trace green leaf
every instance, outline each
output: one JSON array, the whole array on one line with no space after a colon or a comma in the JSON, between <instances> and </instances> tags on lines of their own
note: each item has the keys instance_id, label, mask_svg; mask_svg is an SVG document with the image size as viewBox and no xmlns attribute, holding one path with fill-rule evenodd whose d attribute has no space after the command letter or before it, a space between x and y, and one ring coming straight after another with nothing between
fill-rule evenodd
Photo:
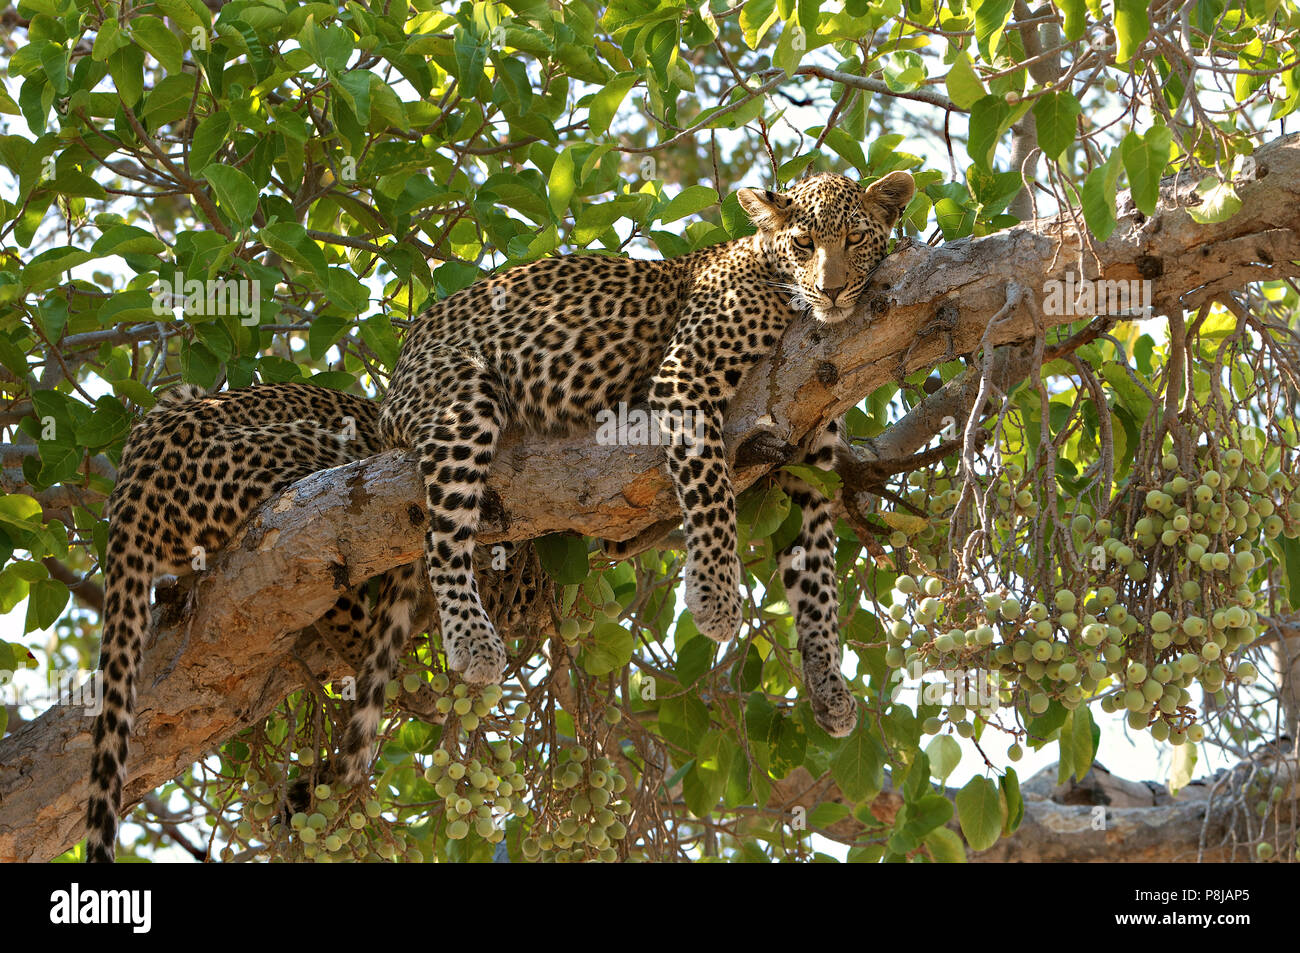
<instances>
[{"instance_id":1,"label":"green leaf","mask_svg":"<svg viewBox=\"0 0 1300 953\"><path fill-rule=\"evenodd\" d=\"M863 802L872 799L883 788L883 771L885 752L874 736L870 734L865 721L859 721L853 732L845 739L831 761L830 767L832 776L846 797L855 802Z\"/></svg>"},{"instance_id":2,"label":"green leaf","mask_svg":"<svg viewBox=\"0 0 1300 953\"><path fill-rule=\"evenodd\" d=\"M184 0L155 0L158 7L176 24L180 27L183 34L188 38L193 36L195 29L202 29L210 25L210 15L207 10L202 10L205 16L201 18L192 5Z\"/></svg>"},{"instance_id":3,"label":"green leaf","mask_svg":"<svg viewBox=\"0 0 1300 953\"><path fill-rule=\"evenodd\" d=\"M91 177L75 169L67 168L60 171L52 183L52 187L65 196L75 196L101 199L105 198L107 194L101 185Z\"/></svg>"},{"instance_id":4,"label":"green leaf","mask_svg":"<svg viewBox=\"0 0 1300 953\"><path fill-rule=\"evenodd\" d=\"M1062 747L1066 744L1068 733L1070 758L1075 778L1082 780L1091 768L1094 756L1093 741L1093 724L1089 708L1085 705L1081 705L1067 716L1067 724L1062 731Z\"/></svg>"},{"instance_id":5,"label":"green leaf","mask_svg":"<svg viewBox=\"0 0 1300 953\"><path fill-rule=\"evenodd\" d=\"M851 812L846 805L831 801L826 801L817 804L807 817L808 825L811 829L825 829L849 816Z\"/></svg>"},{"instance_id":6,"label":"green leaf","mask_svg":"<svg viewBox=\"0 0 1300 953\"><path fill-rule=\"evenodd\" d=\"M739 18L739 23L746 43L751 50L757 49L759 42L780 18L776 6L775 0L750 0L743 5Z\"/></svg>"},{"instance_id":7,"label":"green leaf","mask_svg":"<svg viewBox=\"0 0 1300 953\"><path fill-rule=\"evenodd\" d=\"M178 74L182 71L183 53L181 42L160 18L149 16L137 16L130 22L130 31L133 39L159 62L168 74Z\"/></svg>"},{"instance_id":8,"label":"green leaf","mask_svg":"<svg viewBox=\"0 0 1300 953\"><path fill-rule=\"evenodd\" d=\"M869 167L868 161L862 150L861 145L851 136L841 128L832 128L826 136L826 143L840 156L851 163L860 174L866 175Z\"/></svg>"},{"instance_id":9,"label":"green leaf","mask_svg":"<svg viewBox=\"0 0 1300 953\"><path fill-rule=\"evenodd\" d=\"M670 86L669 68L677 52L679 37L679 28L675 22L662 21L649 28L637 42L637 48L643 52L644 60L638 58L638 66L648 60L656 83L650 85L651 92L657 93Z\"/></svg>"},{"instance_id":10,"label":"green leaf","mask_svg":"<svg viewBox=\"0 0 1300 953\"><path fill-rule=\"evenodd\" d=\"M1083 109L1075 98L1068 90L1054 93L1048 93L1038 98L1033 108L1039 144L1046 156L1052 159L1059 159L1075 138L1078 118Z\"/></svg>"},{"instance_id":11,"label":"green leaf","mask_svg":"<svg viewBox=\"0 0 1300 953\"><path fill-rule=\"evenodd\" d=\"M201 173L211 161L225 141L230 129L232 120L229 112L221 111L202 119L196 126L189 153L189 168L196 173Z\"/></svg>"},{"instance_id":12,"label":"green leaf","mask_svg":"<svg viewBox=\"0 0 1300 953\"><path fill-rule=\"evenodd\" d=\"M595 625L590 634L590 644L585 645L579 655L579 662L585 671L594 676L600 677L622 669L630 661L635 644L634 636L630 631L613 622L600 622Z\"/></svg>"},{"instance_id":13,"label":"green leaf","mask_svg":"<svg viewBox=\"0 0 1300 953\"><path fill-rule=\"evenodd\" d=\"M891 91L899 93L908 92L917 88L923 83L927 75L924 62L919 53L911 50L902 50L890 54L885 60L883 74L887 86Z\"/></svg>"},{"instance_id":14,"label":"green leaf","mask_svg":"<svg viewBox=\"0 0 1300 953\"><path fill-rule=\"evenodd\" d=\"M1123 364L1115 361L1107 361L1100 367L1102 375L1110 385L1121 406L1129 412L1136 421L1145 421L1151 411L1151 400L1130 377Z\"/></svg>"},{"instance_id":15,"label":"green leaf","mask_svg":"<svg viewBox=\"0 0 1300 953\"><path fill-rule=\"evenodd\" d=\"M1188 215L1198 224L1209 224L1223 222L1235 215L1243 205L1231 182L1222 181L1212 175L1201 180L1194 191L1200 199L1200 204L1196 206L1187 206Z\"/></svg>"},{"instance_id":16,"label":"green leaf","mask_svg":"<svg viewBox=\"0 0 1300 953\"><path fill-rule=\"evenodd\" d=\"M22 284L32 291L40 291L58 284L63 273L82 263L92 260L98 256L92 252L70 247L51 249L32 258L22 270Z\"/></svg>"},{"instance_id":17,"label":"green leaf","mask_svg":"<svg viewBox=\"0 0 1300 953\"><path fill-rule=\"evenodd\" d=\"M593 96L588 113L588 126L592 135L602 135L607 131L613 118L626 95L636 84L640 77L635 73L623 73L614 77L597 93Z\"/></svg>"},{"instance_id":18,"label":"green leaf","mask_svg":"<svg viewBox=\"0 0 1300 953\"><path fill-rule=\"evenodd\" d=\"M1012 108L1002 96L991 94L976 101L971 108L967 149L969 155L982 169L991 170L994 155L998 141L1002 134L1011 124Z\"/></svg>"},{"instance_id":19,"label":"green leaf","mask_svg":"<svg viewBox=\"0 0 1300 953\"><path fill-rule=\"evenodd\" d=\"M182 73L178 73L166 77L156 84L146 97L143 115L150 125L154 126L179 119L188 113L195 87L195 78Z\"/></svg>"},{"instance_id":20,"label":"green leaf","mask_svg":"<svg viewBox=\"0 0 1300 953\"><path fill-rule=\"evenodd\" d=\"M334 314L323 314L314 319L308 333L308 349L312 360L319 361L325 354L347 331L351 326L351 322L343 316Z\"/></svg>"},{"instance_id":21,"label":"green leaf","mask_svg":"<svg viewBox=\"0 0 1300 953\"><path fill-rule=\"evenodd\" d=\"M1084 0L1053 0L1054 5L1060 10L1063 16L1063 26L1066 39L1073 42L1081 38L1085 32L1087 7Z\"/></svg>"},{"instance_id":22,"label":"green leaf","mask_svg":"<svg viewBox=\"0 0 1300 953\"><path fill-rule=\"evenodd\" d=\"M924 843L934 861L940 863L963 863L967 862L965 847L957 833L946 827L938 827L928 833L924 839Z\"/></svg>"},{"instance_id":23,"label":"green leaf","mask_svg":"<svg viewBox=\"0 0 1300 953\"><path fill-rule=\"evenodd\" d=\"M533 92L526 68L517 58L492 55L493 63L499 71L499 75L518 111L522 115L528 113L533 97Z\"/></svg>"},{"instance_id":24,"label":"green leaf","mask_svg":"<svg viewBox=\"0 0 1300 953\"><path fill-rule=\"evenodd\" d=\"M692 185L684 189L664 206L658 216L660 221L666 224L697 213L718 203L717 193L712 187L701 185Z\"/></svg>"},{"instance_id":25,"label":"green leaf","mask_svg":"<svg viewBox=\"0 0 1300 953\"><path fill-rule=\"evenodd\" d=\"M328 278L328 266L323 251L307 233L304 227L295 222L278 222L263 229L258 233L258 237L264 244L301 269L311 272L324 284Z\"/></svg>"},{"instance_id":26,"label":"green leaf","mask_svg":"<svg viewBox=\"0 0 1300 953\"><path fill-rule=\"evenodd\" d=\"M682 686L690 686L712 667L717 644L707 638L697 637L691 639L678 649L675 671Z\"/></svg>"},{"instance_id":27,"label":"green leaf","mask_svg":"<svg viewBox=\"0 0 1300 953\"><path fill-rule=\"evenodd\" d=\"M45 485L51 485L74 479L77 475L84 453L69 436L54 440L38 442L41 464L39 475L40 482Z\"/></svg>"},{"instance_id":28,"label":"green leaf","mask_svg":"<svg viewBox=\"0 0 1300 953\"><path fill-rule=\"evenodd\" d=\"M96 37L92 50L92 59L98 62L106 62L115 51L131 45L129 38L122 34L116 17L106 17L97 31Z\"/></svg>"},{"instance_id":29,"label":"green leaf","mask_svg":"<svg viewBox=\"0 0 1300 953\"><path fill-rule=\"evenodd\" d=\"M25 624L25 632L48 628L58 621L69 599L70 592L64 584L48 579L31 582L28 598L28 609Z\"/></svg>"},{"instance_id":30,"label":"green leaf","mask_svg":"<svg viewBox=\"0 0 1300 953\"><path fill-rule=\"evenodd\" d=\"M786 22L772 57L773 65L783 70L787 76L793 76L808 48L808 34L797 22Z\"/></svg>"},{"instance_id":31,"label":"green leaf","mask_svg":"<svg viewBox=\"0 0 1300 953\"><path fill-rule=\"evenodd\" d=\"M960 744L950 735L942 734L934 737L925 750L930 762L932 777L943 783L960 762L962 754Z\"/></svg>"},{"instance_id":32,"label":"green leaf","mask_svg":"<svg viewBox=\"0 0 1300 953\"><path fill-rule=\"evenodd\" d=\"M774 720L771 728L775 736L770 738L771 750L769 769L771 776L779 779L788 776L790 772L803 765L807 751L808 739L805 729L796 719L780 714Z\"/></svg>"},{"instance_id":33,"label":"green leaf","mask_svg":"<svg viewBox=\"0 0 1300 953\"><path fill-rule=\"evenodd\" d=\"M1130 61L1136 52L1140 49L1150 30L1150 22L1148 16L1148 0L1115 0L1114 8L1114 25L1117 43L1116 64L1122 65Z\"/></svg>"},{"instance_id":34,"label":"green leaf","mask_svg":"<svg viewBox=\"0 0 1300 953\"><path fill-rule=\"evenodd\" d=\"M332 84L363 127L370 125L371 111L371 82L372 74L363 71L345 73L332 79Z\"/></svg>"},{"instance_id":35,"label":"green leaf","mask_svg":"<svg viewBox=\"0 0 1300 953\"><path fill-rule=\"evenodd\" d=\"M1057 737L1060 730L1064 724L1068 712L1059 702L1053 699L1044 713L1031 721L1027 728L1030 746L1036 750Z\"/></svg>"},{"instance_id":36,"label":"green leaf","mask_svg":"<svg viewBox=\"0 0 1300 953\"><path fill-rule=\"evenodd\" d=\"M324 27L317 25L314 14L309 14L297 38L301 46L311 57L316 64L327 70L343 70L353 50L352 36L349 31L339 27Z\"/></svg>"},{"instance_id":37,"label":"green leaf","mask_svg":"<svg viewBox=\"0 0 1300 953\"><path fill-rule=\"evenodd\" d=\"M133 45L127 45L113 52L107 59L109 71L114 83L117 94L126 106L133 107L139 102L143 94L143 76L144 54L140 48Z\"/></svg>"},{"instance_id":38,"label":"green leaf","mask_svg":"<svg viewBox=\"0 0 1300 953\"><path fill-rule=\"evenodd\" d=\"M978 851L991 847L999 838L1003 823L999 790L989 778L978 776L971 779L958 794L956 800L961 830L971 848Z\"/></svg>"},{"instance_id":39,"label":"green leaf","mask_svg":"<svg viewBox=\"0 0 1300 953\"><path fill-rule=\"evenodd\" d=\"M579 584L585 580L590 573L587 545L584 537L556 533L539 538L534 543L542 568L561 585Z\"/></svg>"},{"instance_id":40,"label":"green leaf","mask_svg":"<svg viewBox=\"0 0 1300 953\"><path fill-rule=\"evenodd\" d=\"M789 514L791 503L790 498L779 485L774 482L764 489L753 491L746 495L737 515L740 522L749 528L750 538L755 540L767 538L782 524Z\"/></svg>"},{"instance_id":41,"label":"green leaf","mask_svg":"<svg viewBox=\"0 0 1300 953\"><path fill-rule=\"evenodd\" d=\"M251 223L258 199L258 190L250 178L238 169L223 165L213 164L202 170L203 178L210 184L216 196L219 209L235 223L239 225L247 225Z\"/></svg>"},{"instance_id":42,"label":"green leaf","mask_svg":"<svg viewBox=\"0 0 1300 953\"><path fill-rule=\"evenodd\" d=\"M975 33L978 47L985 63L992 62L1005 37L1005 29L1012 11L1014 0L977 0L971 5L975 15Z\"/></svg>"},{"instance_id":43,"label":"green leaf","mask_svg":"<svg viewBox=\"0 0 1300 953\"><path fill-rule=\"evenodd\" d=\"M548 190L550 209L557 218L563 216L577 188L573 150L571 146L559 153L551 167L548 183Z\"/></svg>"},{"instance_id":44,"label":"green leaf","mask_svg":"<svg viewBox=\"0 0 1300 953\"><path fill-rule=\"evenodd\" d=\"M793 500L789 513L777 529L769 536L773 552L783 552L793 543L802 527L803 523L803 513L800 507L793 505Z\"/></svg>"},{"instance_id":45,"label":"green leaf","mask_svg":"<svg viewBox=\"0 0 1300 953\"><path fill-rule=\"evenodd\" d=\"M947 822L953 815L953 805L947 798L937 793L931 792L923 795L919 800L906 804L906 819L902 829L912 841L920 841L929 833Z\"/></svg>"},{"instance_id":46,"label":"green leaf","mask_svg":"<svg viewBox=\"0 0 1300 953\"><path fill-rule=\"evenodd\" d=\"M131 417L120 401L113 397L104 394L96 400L96 409L87 422L78 425L75 429L75 439L84 446L92 450L111 445L125 437L131 426Z\"/></svg>"},{"instance_id":47,"label":"green leaf","mask_svg":"<svg viewBox=\"0 0 1300 953\"><path fill-rule=\"evenodd\" d=\"M762 744L767 744L772 734L772 728L776 713L772 703L760 692L754 691L748 697L746 702L744 723L747 737L750 741Z\"/></svg>"},{"instance_id":48,"label":"green leaf","mask_svg":"<svg viewBox=\"0 0 1300 953\"><path fill-rule=\"evenodd\" d=\"M708 729L711 721L708 709L693 693L664 699L659 704L658 715L660 731L668 742L688 751L695 751Z\"/></svg>"},{"instance_id":49,"label":"green leaf","mask_svg":"<svg viewBox=\"0 0 1300 953\"><path fill-rule=\"evenodd\" d=\"M1102 242L1107 239L1116 225L1116 185L1120 167L1121 151L1116 149L1104 163L1094 168L1087 176L1082 191L1082 204L1085 221L1090 231Z\"/></svg>"},{"instance_id":50,"label":"green leaf","mask_svg":"<svg viewBox=\"0 0 1300 953\"><path fill-rule=\"evenodd\" d=\"M144 254L148 255L159 254L168 247L153 234L138 227L127 225L116 225L105 231L91 248L98 255L123 255Z\"/></svg>"},{"instance_id":51,"label":"green leaf","mask_svg":"<svg viewBox=\"0 0 1300 953\"><path fill-rule=\"evenodd\" d=\"M584 205L578 211L570 238L576 244L584 246L600 237L619 219L629 210L629 203L625 202L627 195L613 201Z\"/></svg>"},{"instance_id":52,"label":"green leaf","mask_svg":"<svg viewBox=\"0 0 1300 953\"><path fill-rule=\"evenodd\" d=\"M713 128L737 129L751 122L763 113L767 100L762 96L747 97L743 90L736 89L727 104L700 114L697 121L704 121L708 116L708 127ZM715 114L739 101L745 102L731 112L713 118Z\"/></svg>"},{"instance_id":53,"label":"green leaf","mask_svg":"<svg viewBox=\"0 0 1300 953\"><path fill-rule=\"evenodd\" d=\"M132 401L141 407L147 409L151 408L156 404L156 399L150 390L143 384L131 378L124 378L113 382L114 394L120 398Z\"/></svg>"},{"instance_id":54,"label":"green leaf","mask_svg":"<svg viewBox=\"0 0 1300 953\"><path fill-rule=\"evenodd\" d=\"M21 115L21 111L18 105L4 88L0 85L0 113L12 115Z\"/></svg>"},{"instance_id":55,"label":"green leaf","mask_svg":"<svg viewBox=\"0 0 1300 953\"><path fill-rule=\"evenodd\" d=\"M946 77L946 86L949 97L960 109L968 110L980 99L989 94L975 71L970 56L964 52L959 52Z\"/></svg>"},{"instance_id":56,"label":"green leaf","mask_svg":"<svg viewBox=\"0 0 1300 953\"><path fill-rule=\"evenodd\" d=\"M40 518L42 513L42 508L39 502L32 497L21 494L6 494L0 497L0 521L16 528L26 531L35 531L41 528Z\"/></svg>"},{"instance_id":57,"label":"green leaf","mask_svg":"<svg viewBox=\"0 0 1300 953\"><path fill-rule=\"evenodd\" d=\"M1154 214L1159 198L1159 184L1168 163L1172 138L1170 130L1165 125L1155 125L1142 137L1132 132L1126 135L1121 145L1121 152L1125 170L1128 174L1134 205L1147 216Z\"/></svg>"},{"instance_id":58,"label":"green leaf","mask_svg":"<svg viewBox=\"0 0 1300 953\"><path fill-rule=\"evenodd\" d=\"M480 83L483 79L487 53L486 47L476 35L458 25L453 35L453 45L456 67L456 74L465 97L472 98L477 96Z\"/></svg>"},{"instance_id":59,"label":"green leaf","mask_svg":"<svg viewBox=\"0 0 1300 953\"><path fill-rule=\"evenodd\" d=\"M182 341L181 356L181 378L187 382L196 384L209 390L215 382L220 369L219 361L209 348L201 342Z\"/></svg>"},{"instance_id":60,"label":"green leaf","mask_svg":"<svg viewBox=\"0 0 1300 953\"><path fill-rule=\"evenodd\" d=\"M369 316L361 325L361 333L363 342L378 355L383 365L390 368L395 365L399 352L399 347L395 333L388 315L381 313Z\"/></svg>"},{"instance_id":61,"label":"green leaf","mask_svg":"<svg viewBox=\"0 0 1300 953\"><path fill-rule=\"evenodd\" d=\"M1007 806L1007 816L1003 828L1003 836L1009 836L1017 830L1023 818L1025 808L1016 771L1008 766L1007 772L999 779L999 785L1005 802Z\"/></svg>"},{"instance_id":62,"label":"green leaf","mask_svg":"<svg viewBox=\"0 0 1300 953\"><path fill-rule=\"evenodd\" d=\"M1278 555L1284 569L1286 580L1287 601L1292 611L1300 610L1300 540L1280 536L1271 543Z\"/></svg>"},{"instance_id":63,"label":"green leaf","mask_svg":"<svg viewBox=\"0 0 1300 953\"><path fill-rule=\"evenodd\" d=\"M720 732L709 732L698 747L692 769L683 780L683 797L692 813L699 817L705 816L716 807L725 790L738 750L730 738Z\"/></svg>"}]
</instances>

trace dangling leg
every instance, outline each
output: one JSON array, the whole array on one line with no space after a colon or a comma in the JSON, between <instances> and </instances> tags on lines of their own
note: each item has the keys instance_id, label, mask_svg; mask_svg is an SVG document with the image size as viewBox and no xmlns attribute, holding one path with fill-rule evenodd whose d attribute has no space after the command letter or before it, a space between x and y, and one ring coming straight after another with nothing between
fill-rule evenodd
<instances>
[{"instance_id":1,"label":"dangling leg","mask_svg":"<svg viewBox=\"0 0 1300 953\"><path fill-rule=\"evenodd\" d=\"M505 647L484 611L474 576L473 553L487 479L504 419L503 405L487 371L480 362L461 358L431 373L441 384L431 403L419 408L419 417L405 422L409 445L418 453L421 476L425 485L429 522L426 534L425 559L439 616L441 636L449 667L471 684L499 683L506 665Z\"/></svg>"},{"instance_id":2,"label":"dangling leg","mask_svg":"<svg viewBox=\"0 0 1300 953\"><path fill-rule=\"evenodd\" d=\"M835 570L835 541L831 503L819 490L795 475L782 471L779 475L781 486L802 511L804 521L796 538L777 556L782 579L794 617L805 684L817 723L833 737L847 736L856 725L858 713L856 702L841 673L841 653L838 629L838 597ZM810 466L830 470L839 438L839 422L834 420L813 444L802 462Z\"/></svg>"},{"instance_id":3,"label":"dangling leg","mask_svg":"<svg viewBox=\"0 0 1300 953\"><path fill-rule=\"evenodd\" d=\"M700 633L719 642L735 638L741 619L740 581L741 567L737 549L735 501L726 462L721 415L709 395L709 380L694 381L686 370L666 362L654 380L649 404L662 420L683 421L685 434L666 447L667 466L683 511L688 553L685 602Z\"/></svg>"}]
</instances>

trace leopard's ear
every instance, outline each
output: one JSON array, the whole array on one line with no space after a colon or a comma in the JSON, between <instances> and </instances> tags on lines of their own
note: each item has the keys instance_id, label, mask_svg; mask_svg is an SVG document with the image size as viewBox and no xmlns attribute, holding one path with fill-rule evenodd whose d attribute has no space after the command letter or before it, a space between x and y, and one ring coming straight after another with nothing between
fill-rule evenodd
<instances>
[{"instance_id":1,"label":"leopard's ear","mask_svg":"<svg viewBox=\"0 0 1300 953\"><path fill-rule=\"evenodd\" d=\"M897 221L915 193L915 184L911 175L904 171L895 171L878 180L866 189L864 204L868 211L877 210L885 225L892 227Z\"/></svg>"},{"instance_id":2,"label":"leopard's ear","mask_svg":"<svg viewBox=\"0 0 1300 953\"><path fill-rule=\"evenodd\" d=\"M737 194L739 203L755 226L761 230L773 231L783 227L788 223L790 211L794 203L788 195L768 190L757 190L742 187Z\"/></svg>"}]
</instances>

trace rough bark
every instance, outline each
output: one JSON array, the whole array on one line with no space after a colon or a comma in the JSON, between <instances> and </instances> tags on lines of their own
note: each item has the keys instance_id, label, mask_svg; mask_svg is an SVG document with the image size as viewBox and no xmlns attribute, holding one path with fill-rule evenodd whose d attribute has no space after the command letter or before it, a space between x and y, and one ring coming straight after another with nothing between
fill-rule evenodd
<instances>
[{"instance_id":1,"label":"rough bark","mask_svg":"<svg viewBox=\"0 0 1300 953\"><path fill-rule=\"evenodd\" d=\"M726 431L733 452L755 438L793 445L888 381L955 355L1023 340L1079 316L1043 314L1037 305L1045 282L1071 269L1086 279L1152 279L1156 309L1187 308L1251 281L1298 273L1300 254L1300 140L1289 136L1257 151L1255 179L1239 186L1244 208L1225 224L1196 225L1178 204L1192 200L1193 179L1169 180L1156 215L1147 220L1121 200L1121 222L1107 242L1087 246L1069 219L1040 220L986 238L902 249L880 266L875 286L853 319L829 328L804 317L795 321L777 349L752 371L734 403ZM132 804L212 746L263 715L280 697L305 683L305 673L285 657L297 640L291 635L320 616L343 588L416 557L423 533L422 495L413 468L402 453L394 452L308 478L262 508L231 547L216 557L195 588L195 607L180 627L161 632L141 687L137 740L130 763L127 801ZM489 482L496 499L482 532L484 542L569 530L600 538L625 539L673 517L677 507L656 447L597 446L591 434L526 442L509 434ZM0 741L0 860L48 859L80 838L89 718L57 708ZM770 458L735 469L737 490L749 486L779 461ZM309 670L325 662L310 654Z\"/></svg>"},{"instance_id":2,"label":"rough bark","mask_svg":"<svg viewBox=\"0 0 1300 953\"><path fill-rule=\"evenodd\" d=\"M1024 818L1016 831L983 851L966 850L969 863L1017 862L1132 863L1243 862L1249 860L1259 826L1245 830L1236 783L1248 773L1249 765L1205 779L1194 780L1174 798L1161 781L1134 782L1116 777L1097 763L1083 780L1057 785L1055 763L1023 782ZM847 803L829 776L815 781L802 767L774 785L767 807L785 813L800 805L808 815L822 803ZM1296 782L1296 762L1265 757L1286 791L1278 809L1283 831L1296 822L1300 786ZM850 816L818 832L845 845L872 838L871 832ZM889 824L903 805L903 797L888 785L871 803L872 816ZM959 820L955 817L946 825L960 834ZM945 791L950 800L957 798L957 788Z\"/></svg>"}]
</instances>

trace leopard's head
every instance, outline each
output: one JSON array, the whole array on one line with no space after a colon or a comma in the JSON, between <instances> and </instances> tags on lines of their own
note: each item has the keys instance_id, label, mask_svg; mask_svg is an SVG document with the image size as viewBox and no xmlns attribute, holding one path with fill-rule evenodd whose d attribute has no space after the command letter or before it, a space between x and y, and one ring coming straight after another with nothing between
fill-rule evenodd
<instances>
[{"instance_id":1,"label":"leopard's head","mask_svg":"<svg viewBox=\"0 0 1300 953\"><path fill-rule=\"evenodd\" d=\"M757 238L779 277L778 286L789 292L796 309L810 309L818 320L834 323L848 317L876 267L886 257L888 236L915 192L912 175L898 170L864 188L847 177L827 172L801 180L784 193L741 188L737 199L759 231Z\"/></svg>"}]
</instances>

